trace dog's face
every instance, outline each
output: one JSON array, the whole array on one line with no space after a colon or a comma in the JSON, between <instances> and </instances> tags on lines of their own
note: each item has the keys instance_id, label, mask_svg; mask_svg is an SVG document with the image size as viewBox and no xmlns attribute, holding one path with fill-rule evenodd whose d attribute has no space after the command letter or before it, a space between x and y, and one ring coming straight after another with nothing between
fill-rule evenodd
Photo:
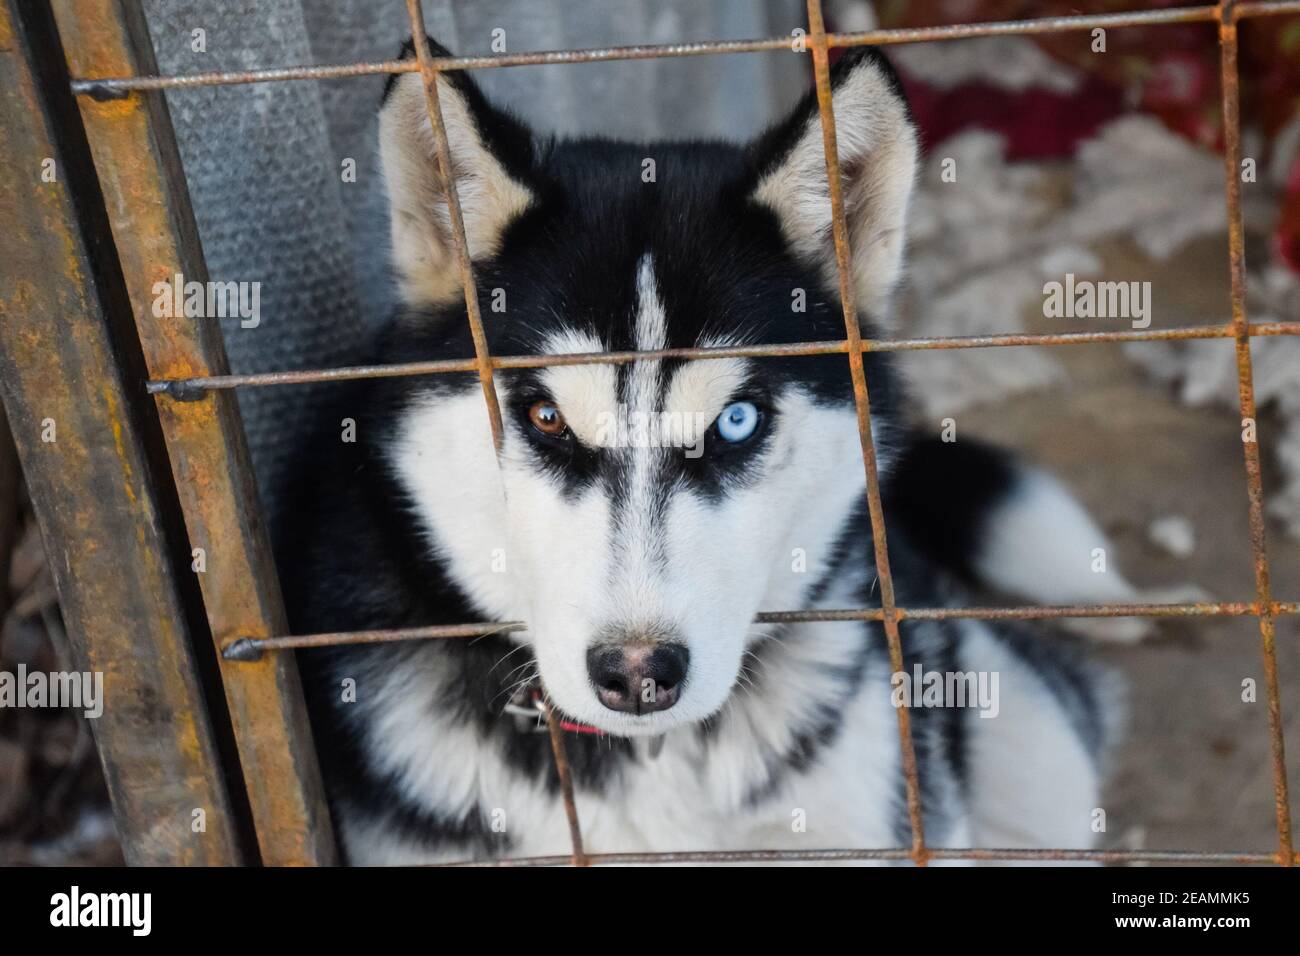
<instances>
[{"instance_id":1,"label":"dog's face","mask_svg":"<svg viewBox=\"0 0 1300 956\"><path fill-rule=\"evenodd\" d=\"M525 621L543 684L557 706L572 717L618 735L650 735L715 713L737 685L760 610L801 607L827 567L864 488L861 449L847 359L835 354L778 358L660 359L621 364L569 364L496 373L505 439L497 457L480 383L469 375L411 381L387 454L431 547L464 592L490 618ZM488 105L465 75L440 78L440 96L490 350L495 355L570 354L842 339L821 131L811 96L789 119L746 149L716 144L545 143ZM389 359L473 355L419 76L396 79L381 112L381 151L392 211L394 258L406 307ZM905 211L915 166L916 139L892 76L874 54L848 56L834 71L834 99L857 300L863 312L880 310L899 272ZM889 380L873 360L868 367L876 411L888 411Z\"/></svg>"}]
</instances>

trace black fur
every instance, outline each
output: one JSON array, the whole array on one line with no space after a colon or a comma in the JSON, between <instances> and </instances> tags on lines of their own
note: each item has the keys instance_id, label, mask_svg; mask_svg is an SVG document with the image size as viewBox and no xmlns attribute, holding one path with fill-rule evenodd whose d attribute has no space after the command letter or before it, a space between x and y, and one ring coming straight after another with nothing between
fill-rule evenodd
<instances>
[{"instance_id":1,"label":"black fur","mask_svg":"<svg viewBox=\"0 0 1300 956\"><path fill-rule=\"evenodd\" d=\"M965 437L961 441L947 442L937 439L918 439L907 443L893 468L893 480L889 483L886 513L930 558L969 587L979 586L979 576L973 563L986 532L987 523L1014 492L1022 469L1012 456L1003 450Z\"/></svg>"}]
</instances>

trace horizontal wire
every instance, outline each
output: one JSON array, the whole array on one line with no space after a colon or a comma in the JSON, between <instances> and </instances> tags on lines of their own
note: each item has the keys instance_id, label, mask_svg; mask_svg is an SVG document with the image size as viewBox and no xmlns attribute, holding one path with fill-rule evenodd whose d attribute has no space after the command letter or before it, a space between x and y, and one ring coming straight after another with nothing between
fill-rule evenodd
<instances>
[{"instance_id":1,"label":"horizontal wire","mask_svg":"<svg viewBox=\"0 0 1300 956\"><path fill-rule=\"evenodd\" d=\"M1219 12L1216 6L1191 7L926 27L827 34L829 48L955 40L1002 35L1026 35L1083 30L1217 21ZM210 86L303 80L322 80L420 71L415 60L387 60L319 66L301 66L238 71L215 71L183 75L76 78L70 83L75 93L99 99L119 98L137 90L183 89ZM440 57L430 61L435 70L468 70L537 65L569 64L790 50L795 39L793 35L760 39L624 46L588 49L530 52L489 56ZM1300 12L1300 1L1241 3L1235 10L1236 19Z\"/></svg>"},{"instance_id":2,"label":"horizontal wire","mask_svg":"<svg viewBox=\"0 0 1300 956\"><path fill-rule=\"evenodd\" d=\"M145 385L149 394L164 394L181 401L201 399L206 392L226 389L475 372L479 366L475 359L466 358L291 371L281 371L149 380ZM1233 325L1211 325L1162 329L1051 333L1017 333L970 336L921 337L905 339L863 339L863 352L897 352L956 349L1051 346L1228 338L1237 336ZM618 364L667 359L710 360L728 358L797 357L846 353L849 345L846 339L809 342L679 348L654 350L530 355L490 356L493 369L517 369L580 365ZM1253 337L1300 335L1300 322L1251 323L1249 333Z\"/></svg>"},{"instance_id":3,"label":"horizontal wire","mask_svg":"<svg viewBox=\"0 0 1300 956\"><path fill-rule=\"evenodd\" d=\"M1116 863L1202 863L1278 865L1282 862L1278 854L1188 851L1178 850L1090 850L1059 848L927 848L927 858L931 860L974 861L1054 861ZM663 864L868 861L909 861L913 855L910 849L894 847L874 849L774 850L632 852L585 854L584 864ZM503 867L564 866L573 862L570 855L542 856L465 861L437 865L457 867Z\"/></svg>"},{"instance_id":4,"label":"horizontal wire","mask_svg":"<svg viewBox=\"0 0 1300 956\"><path fill-rule=\"evenodd\" d=\"M1260 605L1253 602L1220 602L1216 603L1168 604L1061 605L1053 606L896 608L898 620L1036 620L1069 618L1254 616L1261 611ZM264 651L358 644L453 638L471 638L527 630L526 622L475 622L410 628L279 636L267 638L240 637L223 647L222 655L226 660L246 661L257 660ZM760 612L754 623L773 624L857 621L882 621L882 608L854 608L817 610ZM1276 616L1300 614L1300 602L1269 602L1268 611Z\"/></svg>"}]
</instances>

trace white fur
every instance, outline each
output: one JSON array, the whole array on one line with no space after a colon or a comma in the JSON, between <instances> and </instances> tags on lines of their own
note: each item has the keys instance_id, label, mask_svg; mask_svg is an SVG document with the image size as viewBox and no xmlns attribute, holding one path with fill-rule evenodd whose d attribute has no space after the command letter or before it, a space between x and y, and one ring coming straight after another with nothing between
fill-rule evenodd
<instances>
[{"instance_id":1,"label":"white fur","mask_svg":"<svg viewBox=\"0 0 1300 956\"><path fill-rule=\"evenodd\" d=\"M975 562L990 584L1011 595L1046 604L1099 603L1123 603L1133 598L1134 589L1112 565L1114 555L1108 538L1087 513L1058 481L1039 471L1025 471L1025 478L1001 507L989 518L986 536ZM1106 570L1098 573L1092 570L1095 548L1105 551Z\"/></svg>"},{"instance_id":2,"label":"white fur","mask_svg":"<svg viewBox=\"0 0 1300 956\"><path fill-rule=\"evenodd\" d=\"M1004 645L995 638L983 622L963 620L960 656L965 668L1000 672L1000 712L996 718L967 720L970 735L968 761L972 799L972 846L999 848L1088 848L1094 844L1093 815L1101 795L1097 768L1051 690Z\"/></svg>"},{"instance_id":3,"label":"white fur","mask_svg":"<svg viewBox=\"0 0 1300 956\"><path fill-rule=\"evenodd\" d=\"M1024 469L1021 481L1002 505L989 516L985 538L975 559L976 569L987 584L1014 597L1045 605L1131 604L1203 599L1203 593L1180 589L1139 591L1128 581L1116 564L1117 555L1109 540L1074 496L1054 477L1038 469ZM1097 640L1129 643L1152 635L1156 626L1150 618L1063 618L1064 627ZM1105 552L1105 571L1093 571L1096 548Z\"/></svg>"},{"instance_id":4,"label":"white fur","mask_svg":"<svg viewBox=\"0 0 1300 956\"><path fill-rule=\"evenodd\" d=\"M417 502L432 544L487 616L531 621L527 635L552 698L575 718L624 735L667 735L660 757L630 764L620 787L576 797L590 852L898 845L889 812L898 794L897 718L889 701L889 674L873 669L844 709L843 729L807 773L788 775L777 794L751 807L743 799L792 742L794 728L836 685L828 669L845 663L865 637L860 624L810 623L779 634L750 622L759 610L800 606L830 557L836 531L860 491L861 465L853 412L820 408L797 391L782 404L763 480L714 506L683 490L673 494L659 541L667 558L661 568L636 560L635 550L613 541L609 500L598 489L570 504L532 468L517 435L509 436L501 465L504 489L483 477L494 469L478 392L429 402L410 416L393 463ZM976 623L963 635L962 666L1001 673L1000 716L972 722L973 790L970 817L955 809L949 830L929 834L935 845L1086 846L1097 777L1058 704L1039 679ZM366 696L377 704L369 749L381 771L394 774L410 800L451 817L479 808L502 811L515 855L566 854L567 827L560 800L514 768L471 727L440 719L426 704L446 692L430 648L411 644L407 664L382 674ZM676 708L642 717L611 713L598 704L585 673L585 651L594 634L611 621L626 620L630 610L679 624L691 650L690 685ZM343 826L350 858L362 863L428 862L457 856L413 851L378 828ZM668 391L669 400L726 402L727 389L712 390L699 362L682 366ZM552 369L569 389L587 386L586 402L615 401L613 383L588 369ZM751 695L740 669L749 647L772 640L760 659L762 697ZM822 607L851 606L860 577L849 569L819 602ZM719 726L706 749L688 724L712 714ZM491 572L490 550L508 539L507 574ZM807 554L807 571L794 570L797 547ZM807 823L804 833L792 827L796 810Z\"/></svg>"},{"instance_id":5,"label":"white fur","mask_svg":"<svg viewBox=\"0 0 1300 956\"><path fill-rule=\"evenodd\" d=\"M620 785L598 794L579 788L577 803L587 850L594 853L745 849L885 848L900 845L890 811L900 794L896 715L891 705L888 673L881 666L870 667L857 692L844 706L842 730L807 773L789 774L768 798L750 806L744 798L764 778L766 761L775 759L793 744L793 728L837 687L830 671L855 653L864 636L860 625L847 622L796 625L767 648L753 675L763 696L749 694L743 682L729 697L710 742L704 745L689 727L668 732L660 757L628 764ZM988 720L970 715L970 811L962 811L954 781L940 781L938 804L947 808L946 825L927 834L934 847L1091 847L1092 813L1098 802L1098 776L1056 699L1038 677L978 622L965 623L958 660L964 668L1000 673L1000 714ZM562 855L569 852L567 824L560 799L515 769L472 728L438 717L426 704L443 692L440 673L429 645L410 645L406 664L366 682L381 721L370 730L379 770L395 772L408 800L450 817L477 809L500 812L515 855ZM427 852L393 838L385 826L354 822L345 814L341 830L350 858L360 864L413 864L459 859L463 851ZM860 577L847 572L818 605L835 608L850 603Z\"/></svg>"}]
</instances>

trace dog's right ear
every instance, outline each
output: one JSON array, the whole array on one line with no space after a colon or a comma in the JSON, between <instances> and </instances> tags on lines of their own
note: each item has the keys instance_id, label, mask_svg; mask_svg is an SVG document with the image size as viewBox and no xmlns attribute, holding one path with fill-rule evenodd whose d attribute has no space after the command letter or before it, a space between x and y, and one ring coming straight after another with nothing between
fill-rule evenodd
<instances>
[{"instance_id":1,"label":"dog's right ear","mask_svg":"<svg viewBox=\"0 0 1300 956\"><path fill-rule=\"evenodd\" d=\"M887 318L887 303L902 271L906 218L918 161L918 139L899 80L886 59L873 48L860 47L848 51L831 70L832 105L836 123L843 204L852 257L852 274L859 308L879 320ZM810 92L785 121L764 134L750 149L759 178L752 198L776 213L787 240L798 254L820 268L827 288L835 289L838 280L822 129L815 92Z\"/></svg>"},{"instance_id":2,"label":"dog's right ear","mask_svg":"<svg viewBox=\"0 0 1300 956\"><path fill-rule=\"evenodd\" d=\"M379 116L379 153L389 200L393 259L403 303L410 307L430 307L454 301L461 296L447 202L441 183L421 73L395 74L389 82ZM457 71L438 74L438 95L451 158L452 176L461 207L471 259L491 256L497 249L505 228L528 207L534 195L526 184L533 157L532 135L519 121L491 106L467 74ZM433 56L452 55L430 39ZM413 58L413 45L408 40L402 58Z\"/></svg>"}]
</instances>

